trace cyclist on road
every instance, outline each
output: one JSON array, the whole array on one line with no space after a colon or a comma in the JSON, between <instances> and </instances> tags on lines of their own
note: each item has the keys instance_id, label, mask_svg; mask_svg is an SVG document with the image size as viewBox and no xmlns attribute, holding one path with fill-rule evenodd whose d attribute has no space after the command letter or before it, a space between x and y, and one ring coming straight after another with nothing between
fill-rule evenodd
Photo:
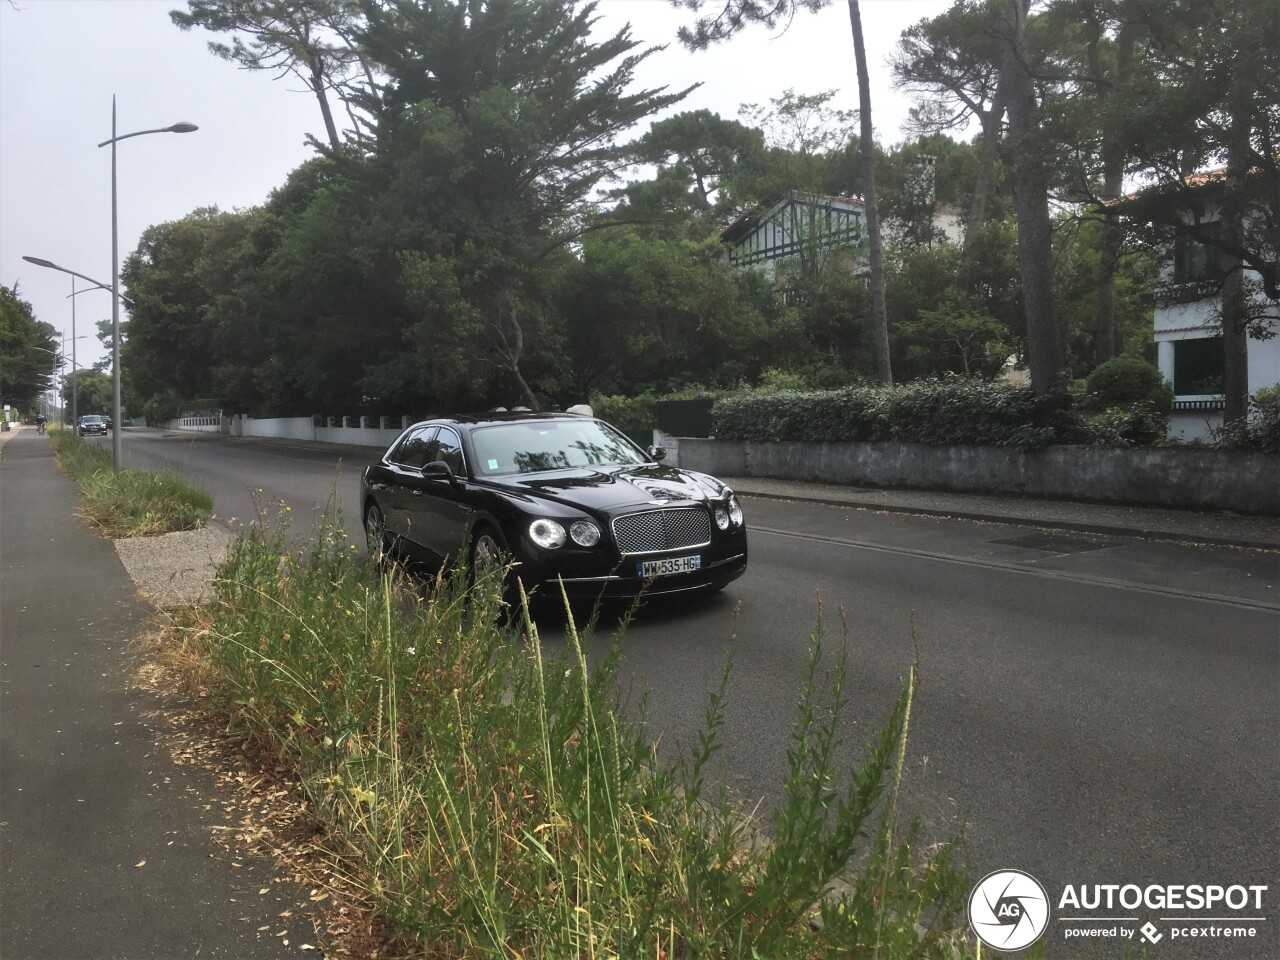
<instances>
[{"instance_id":1,"label":"cyclist on road","mask_svg":"<svg viewBox=\"0 0 1280 960\"><path fill-rule=\"evenodd\" d=\"M46 435L46 429L47 419L44 414L38 414L36 420L38 431L38 435Z\"/></svg>"}]
</instances>

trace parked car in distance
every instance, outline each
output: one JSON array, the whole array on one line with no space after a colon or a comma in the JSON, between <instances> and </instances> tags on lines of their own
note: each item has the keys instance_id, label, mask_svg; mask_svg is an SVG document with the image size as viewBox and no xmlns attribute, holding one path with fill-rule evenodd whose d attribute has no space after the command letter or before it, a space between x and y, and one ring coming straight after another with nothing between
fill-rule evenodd
<instances>
[{"instance_id":1,"label":"parked car in distance","mask_svg":"<svg viewBox=\"0 0 1280 960\"><path fill-rule=\"evenodd\" d=\"M109 430L109 423L105 417L98 415L85 415L80 417L78 428L78 433L80 436L91 435L106 435Z\"/></svg>"},{"instance_id":2,"label":"parked car in distance","mask_svg":"<svg viewBox=\"0 0 1280 960\"><path fill-rule=\"evenodd\" d=\"M511 559L526 591L559 594L561 579L570 597L627 597L718 590L743 574L747 565L747 536L742 509L732 491L715 477L662 465L665 451L652 446L647 453L608 423L578 414L498 414L433 420L411 425L362 476L360 503L371 556L402 556L434 565L462 561L475 570L503 555Z\"/></svg>"}]
</instances>

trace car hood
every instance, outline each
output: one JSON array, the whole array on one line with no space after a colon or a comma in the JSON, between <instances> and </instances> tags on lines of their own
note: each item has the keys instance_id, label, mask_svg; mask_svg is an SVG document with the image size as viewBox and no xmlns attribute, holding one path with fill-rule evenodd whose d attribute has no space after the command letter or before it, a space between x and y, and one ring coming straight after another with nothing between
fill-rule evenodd
<instances>
[{"instance_id":1,"label":"car hood","mask_svg":"<svg viewBox=\"0 0 1280 960\"><path fill-rule=\"evenodd\" d=\"M722 482L708 475L657 464L647 464L617 468L563 470L552 473L495 478L489 482L502 487L567 506L605 513L613 513L643 506L677 505L723 499L729 490Z\"/></svg>"}]
</instances>

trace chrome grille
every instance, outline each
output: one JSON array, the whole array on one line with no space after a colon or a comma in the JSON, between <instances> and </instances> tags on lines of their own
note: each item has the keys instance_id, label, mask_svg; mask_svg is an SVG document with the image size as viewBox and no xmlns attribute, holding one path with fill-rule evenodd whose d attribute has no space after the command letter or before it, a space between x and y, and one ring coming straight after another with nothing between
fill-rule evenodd
<instances>
[{"instance_id":1,"label":"chrome grille","mask_svg":"<svg viewBox=\"0 0 1280 960\"><path fill-rule=\"evenodd\" d=\"M616 518L612 524L614 535L621 552L625 554L650 553L705 545L710 542L711 524L709 512L702 508L678 508L631 514Z\"/></svg>"}]
</instances>

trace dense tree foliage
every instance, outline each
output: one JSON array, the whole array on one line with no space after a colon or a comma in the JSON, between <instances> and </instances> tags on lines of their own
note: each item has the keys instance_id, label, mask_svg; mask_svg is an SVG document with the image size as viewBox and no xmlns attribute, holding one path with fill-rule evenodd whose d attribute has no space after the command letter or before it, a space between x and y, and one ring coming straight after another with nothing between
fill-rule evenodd
<instances>
[{"instance_id":1,"label":"dense tree foliage","mask_svg":"<svg viewBox=\"0 0 1280 960\"><path fill-rule=\"evenodd\" d=\"M42 393L49 388L59 345L53 326L35 319L30 303L21 298L18 288L0 285L0 401L19 411L27 411L33 407Z\"/></svg>"},{"instance_id":2,"label":"dense tree foliage","mask_svg":"<svg viewBox=\"0 0 1280 960\"><path fill-rule=\"evenodd\" d=\"M600 36L593 4L566 0L328 0L299 7L275 0L191 0L174 22L224 33L214 52L250 69L275 68L301 76L323 110L317 153L257 208L229 212L207 209L147 230L122 275L136 306L125 333L125 389L157 415L200 398L253 414L394 414L581 401L593 394L632 395L749 383L825 387L946 375L995 376L1010 363L1029 367L1049 417L1066 387L1118 352L1152 358L1151 311L1157 264L1181 233L1220 251L1229 395L1240 383L1244 337L1268 335L1277 311L1274 251L1280 244L1279 53L1274 0L1245 0L1227 7L1184 0L957 0L941 16L904 26L892 63L898 83L916 96L912 139L889 146L872 140L867 102L855 113L835 109L833 91L787 90L728 119L704 110L676 112L683 91L635 89L635 67L661 50L640 49L627 30ZM849 256L800 258L781 278L729 267L719 234L738 215L804 194L874 199L884 226L882 284L868 284L869 242ZM694 45L727 38L749 23L780 23L826 0L683 0L694 13L684 39ZM1135 182L1149 189L1117 203Z\"/></svg>"}]
</instances>

